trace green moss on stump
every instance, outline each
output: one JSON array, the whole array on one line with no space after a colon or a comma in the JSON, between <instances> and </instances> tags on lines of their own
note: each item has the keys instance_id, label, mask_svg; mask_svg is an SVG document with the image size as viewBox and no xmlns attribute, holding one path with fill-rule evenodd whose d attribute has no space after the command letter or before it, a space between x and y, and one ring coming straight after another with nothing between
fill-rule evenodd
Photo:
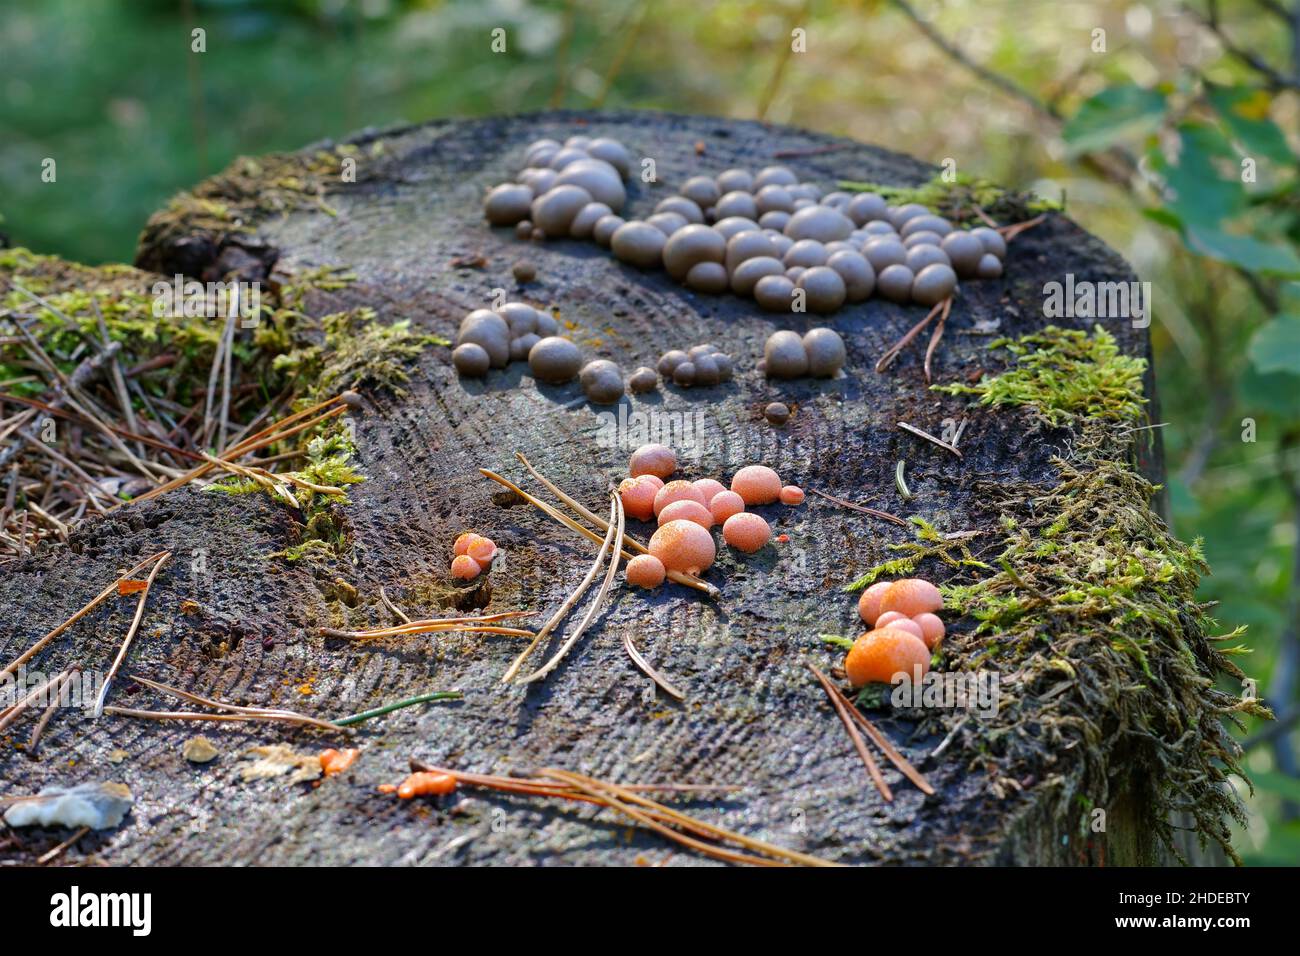
<instances>
[{"instance_id":1,"label":"green moss on stump","mask_svg":"<svg viewBox=\"0 0 1300 956\"><path fill-rule=\"evenodd\" d=\"M990 488L1002 511L994 544L981 547L982 562L970 553L963 537L947 537L918 520L916 541L893 546L906 554L872 569L848 587L857 590L882 577L905 576L933 557L958 572L942 587L946 606L961 618L940 647L940 669L955 672L994 668L1003 676L998 713L978 726L964 744L973 769L993 770L995 792L1009 793L1027 773L1055 785L1058 813L1087 822L1079 808L1131 802L1131 786L1152 787L1138 808L1140 823L1177 857L1175 818L1189 818L1203 844L1212 840L1240 863L1230 843L1230 820L1246 821L1228 776L1244 778L1240 750L1225 724L1241 725L1241 714L1272 717L1262 702L1218 687L1218 681L1245 677L1231 658L1249 651L1237 642L1243 627L1223 633L1195 592L1207 567L1198 544L1178 541L1148 504L1156 490L1132 465L1135 438L1144 423L1143 360L1122 354L1102 327L1087 333L1050 327L1039 333L993 343L1012 359L1006 371L975 384L934 386L937 392L974 395L982 404L1024 408L1032 429L1071 427L1073 441L1066 456L1053 459L1060 482L1043 486ZM1080 756L1082 773L1065 775L1061 757L1068 752ZM932 731L947 732L944 717L927 712Z\"/></svg>"}]
</instances>

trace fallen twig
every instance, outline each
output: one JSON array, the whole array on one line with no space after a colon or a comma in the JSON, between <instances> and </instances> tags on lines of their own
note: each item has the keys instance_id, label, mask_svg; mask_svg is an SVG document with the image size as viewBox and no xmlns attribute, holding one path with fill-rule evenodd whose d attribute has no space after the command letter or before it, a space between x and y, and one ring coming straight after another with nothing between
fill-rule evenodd
<instances>
[{"instance_id":1,"label":"fallen twig","mask_svg":"<svg viewBox=\"0 0 1300 956\"><path fill-rule=\"evenodd\" d=\"M959 458L964 458L963 454L952 444L947 443L933 435L904 421L898 421L896 426L939 447L955 455Z\"/></svg>"},{"instance_id":2,"label":"fallen twig","mask_svg":"<svg viewBox=\"0 0 1300 956\"><path fill-rule=\"evenodd\" d=\"M933 332L925 354L924 363L924 372L927 385L932 381L931 368L932 359L942 338L951 309L953 299L950 297L944 300L938 323Z\"/></svg>"},{"instance_id":3,"label":"fallen twig","mask_svg":"<svg viewBox=\"0 0 1300 956\"><path fill-rule=\"evenodd\" d=\"M140 625L151 588L159 572L171 556L171 552L167 551L161 553L150 572L144 586L139 595L136 612L119 651L102 684L92 715L96 719L101 715L114 678L123 662Z\"/></svg>"},{"instance_id":4,"label":"fallen twig","mask_svg":"<svg viewBox=\"0 0 1300 956\"><path fill-rule=\"evenodd\" d=\"M871 779L885 801L892 802L893 794L883 777L876 762L867 749L865 743L846 710L846 706L827 677L816 667L809 662L810 668L822 686L865 766Z\"/></svg>"},{"instance_id":5,"label":"fallen twig","mask_svg":"<svg viewBox=\"0 0 1300 956\"><path fill-rule=\"evenodd\" d=\"M826 493L811 487L809 491L835 504L873 516L893 523L897 525L906 527L908 522L890 513L855 503L839 497Z\"/></svg>"},{"instance_id":6,"label":"fallen twig","mask_svg":"<svg viewBox=\"0 0 1300 956\"><path fill-rule=\"evenodd\" d=\"M0 672L0 677L14 672L79 620L110 597L117 594L119 583L130 578L152 562L159 560L165 552L159 552L144 559L124 573L68 619L47 634Z\"/></svg>"},{"instance_id":7,"label":"fallen twig","mask_svg":"<svg viewBox=\"0 0 1300 956\"><path fill-rule=\"evenodd\" d=\"M618 569L618 559L622 549L613 546L614 541L621 538L624 527L624 515L620 495L611 488L611 524L585 584L589 586L591 577L609 555L609 565L604 579L585 615L573 633L546 663L521 681L526 684L540 681L556 668L586 630L602 606Z\"/></svg>"},{"instance_id":8,"label":"fallen twig","mask_svg":"<svg viewBox=\"0 0 1300 956\"><path fill-rule=\"evenodd\" d=\"M91 828L88 826L82 826L76 833L49 851L37 858L37 863L43 865L47 864L55 859L89 833Z\"/></svg>"},{"instance_id":9,"label":"fallen twig","mask_svg":"<svg viewBox=\"0 0 1300 956\"><path fill-rule=\"evenodd\" d=\"M685 693L674 686L645 660L636 647L631 636L630 632L625 631L623 635L623 644L626 651L637 667L668 695L680 701L685 699Z\"/></svg>"},{"instance_id":10,"label":"fallen twig","mask_svg":"<svg viewBox=\"0 0 1300 956\"><path fill-rule=\"evenodd\" d=\"M486 477L509 489L556 521L594 542L599 543L603 540L599 535L526 492L514 483L490 470L479 468L480 473ZM703 592L712 597L718 597L722 593L715 586L696 577L669 569L666 576L671 580ZM648 553L648 548L625 535L623 542L640 553ZM624 550L621 556L629 561L633 555Z\"/></svg>"},{"instance_id":11,"label":"fallen twig","mask_svg":"<svg viewBox=\"0 0 1300 956\"><path fill-rule=\"evenodd\" d=\"M906 347L933 319L941 310L943 306L942 302L932 307L925 317L913 326L898 342L884 353L878 361L875 367L876 372L881 373L892 364Z\"/></svg>"}]
</instances>

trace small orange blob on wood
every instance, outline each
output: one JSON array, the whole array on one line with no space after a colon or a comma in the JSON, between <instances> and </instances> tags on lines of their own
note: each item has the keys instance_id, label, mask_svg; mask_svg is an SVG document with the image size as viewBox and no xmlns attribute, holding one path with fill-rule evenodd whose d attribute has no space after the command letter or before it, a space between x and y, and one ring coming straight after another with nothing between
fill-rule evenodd
<instances>
[{"instance_id":1,"label":"small orange blob on wood","mask_svg":"<svg viewBox=\"0 0 1300 956\"><path fill-rule=\"evenodd\" d=\"M937 587L930 582L920 579L903 579L893 583L882 595L880 606L882 612L897 611L910 618L922 613L938 611L942 609L942 596Z\"/></svg>"},{"instance_id":2,"label":"small orange blob on wood","mask_svg":"<svg viewBox=\"0 0 1300 956\"><path fill-rule=\"evenodd\" d=\"M662 562L667 569L690 574L698 574L712 565L716 556L716 547L712 536L709 531L692 521L676 520L662 525L651 538L648 547L649 551Z\"/></svg>"},{"instance_id":3,"label":"small orange blob on wood","mask_svg":"<svg viewBox=\"0 0 1300 956\"><path fill-rule=\"evenodd\" d=\"M706 506L710 503L716 495L726 490L725 486L720 482L714 479L708 478L696 479L692 484L703 494Z\"/></svg>"},{"instance_id":4,"label":"small orange blob on wood","mask_svg":"<svg viewBox=\"0 0 1300 956\"><path fill-rule=\"evenodd\" d=\"M945 633L945 627L942 620L935 614L926 612L918 615L912 620L921 628L926 645L932 650L943 637Z\"/></svg>"},{"instance_id":5,"label":"small orange blob on wood","mask_svg":"<svg viewBox=\"0 0 1300 956\"><path fill-rule=\"evenodd\" d=\"M702 506L706 506L703 493L690 482L682 480L675 480L667 483L656 493L653 506L655 515L658 516L666 506L677 501L688 500L696 502Z\"/></svg>"},{"instance_id":6,"label":"small orange blob on wood","mask_svg":"<svg viewBox=\"0 0 1300 956\"><path fill-rule=\"evenodd\" d=\"M745 510L745 503L739 494L733 491L722 491L713 497L708 505L716 523L723 524L731 517Z\"/></svg>"},{"instance_id":7,"label":"small orange blob on wood","mask_svg":"<svg viewBox=\"0 0 1300 956\"><path fill-rule=\"evenodd\" d=\"M482 536L476 536L468 545L467 555L475 560L481 567L491 563L495 556L497 549L494 542L489 538Z\"/></svg>"},{"instance_id":8,"label":"small orange blob on wood","mask_svg":"<svg viewBox=\"0 0 1300 956\"><path fill-rule=\"evenodd\" d=\"M638 448L632 455L629 461L629 474L633 477L650 474L666 480L677 468L676 454L668 447L661 444L648 444Z\"/></svg>"},{"instance_id":9,"label":"small orange blob on wood","mask_svg":"<svg viewBox=\"0 0 1300 956\"><path fill-rule=\"evenodd\" d=\"M894 582L886 582L874 583L864 591L859 599L858 609L863 622L869 626L875 627L881 614L880 603L884 593Z\"/></svg>"},{"instance_id":10,"label":"small orange blob on wood","mask_svg":"<svg viewBox=\"0 0 1300 956\"><path fill-rule=\"evenodd\" d=\"M727 519L723 527L724 538L729 546L747 553L754 553L763 547L770 538L771 530L766 520L757 514L742 512Z\"/></svg>"},{"instance_id":11,"label":"small orange blob on wood","mask_svg":"<svg viewBox=\"0 0 1300 956\"><path fill-rule=\"evenodd\" d=\"M657 522L661 525L673 520L684 520L693 521L706 529L713 526L713 515L707 507L693 500L678 500L667 505L660 511Z\"/></svg>"},{"instance_id":12,"label":"small orange blob on wood","mask_svg":"<svg viewBox=\"0 0 1300 956\"><path fill-rule=\"evenodd\" d=\"M900 617L882 626L892 629L900 629L912 634L924 642L925 638L923 629L917 622L909 618ZM927 647L931 646L927 642Z\"/></svg>"},{"instance_id":13,"label":"small orange blob on wood","mask_svg":"<svg viewBox=\"0 0 1300 956\"><path fill-rule=\"evenodd\" d=\"M346 771L358 758L361 752L358 748L349 748L341 750L331 748L322 751L319 757L323 774L327 777Z\"/></svg>"},{"instance_id":14,"label":"small orange blob on wood","mask_svg":"<svg viewBox=\"0 0 1300 956\"><path fill-rule=\"evenodd\" d=\"M430 795L446 795L454 792L457 786L456 778L448 774L429 772L414 772L396 788L398 796L403 799L411 799L417 796Z\"/></svg>"},{"instance_id":15,"label":"small orange blob on wood","mask_svg":"<svg viewBox=\"0 0 1300 956\"><path fill-rule=\"evenodd\" d=\"M642 521L650 520L654 515L654 499L662 483L656 485L653 476L641 476L637 478L628 478L620 482L618 489L625 513L630 517Z\"/></svg>"},{"instance_id":16,"label":"small orange blob on wood","mask_svg":"<svg viewBox=\"0 0 1300 956\"><path fill-rule=\"evenodd\" d=\"M476 578L481 572L481 566L471 557L467 555L460 555L454 558L451 567L451 573L454 578L467 581Z\"/></svg>"},{"instance_id":17,"label":"small orange blob on wood","mask_svg":"<svg viewBox=\"0 0 1300 956\"><path fill-rule=\"evenodd\" d=\"M628 584L647 588L655 588L662 584L666 575L666 570L660 559L651 554L642 554L634 557L627 564L625 574Z\"/></svg>"},{"instance_id":18,"label":"small orange blob on wood","mask_svg":"<svg viewBox=\"0 0 1300 956\"><path fill-rule=\"evenodd\" d=\"M395 793L398 789L397 785L391 784L381 784L376 787L377 792L388 794L389 793Z\"/></svg>"},{"instance_id":19,"label":"small orange blob on wood","mask_svg":"<svg viewBox=\"0 0 1300 956\"><path fill-rule=\"evenodd\" d=\"M118 590L119 596L124 596L144 591L148 586L147 581L132 579L125 579L118 582Z\"/></svg>"},{"instance_id":20,"label":"small orange blob on wood","mask_svg":"<svg viewBox=\"0 0 1300 956\"><path fill-rule=\"evenodd\" d=\"M893 628L880 628L860 636L846 655L844 666L845 672L854 686L862 686L869 683L890 683L896 674L903 673L911 680L918 671L922 676L929 670L930 652L922 640L904 630Z\"/></svg>"},{"instance_id":21,"label":"small orange blob on wood","mask_svg":"<svg viewBox=\"0 0 1300 956\"><path fill-rule=\"evenodd\" d=\"M786 485L780 491L780 500L783 505L796 506L803 503L805 499L805 494L802 489L797 486L791 485Z\"/></svg>"},{"instance_id":22,"label":"small orange blob on wood","mask_svg":"<svg viewBox=\"0 0 1300 956\"><path fill-rule=\"evenodd\" d=\"M774 503L779 499L782 487L781 481L777 473L769 467L760 465L751 465L740 469L733 477L731 484L731 490L739 494L747 505L758 505Z\"/></svg>"},{"instance_id":23,"label":"small orange blob on wood","mask_svg":"<svg viewBox=\"0 0 1300 956\"><path fill-rule=\"evenodd\" d=\"M897 611L890 611L879 614L873 625L877 628L882 628L887 627L896 622L902 620L909 620L908 616Z\"/></svg>"},{"instance_id":24,"label":"small orange blob on wood","mask_svg":"<svg viewBox=\"0 0 1300 956\"><path fill-rule=\"evenodd\" d=\"M469 546L478 535L471 531L466 531L459 535L455 540L453 550L455 556L464 555L468 553Z\"/></svg>"}]
</instances>

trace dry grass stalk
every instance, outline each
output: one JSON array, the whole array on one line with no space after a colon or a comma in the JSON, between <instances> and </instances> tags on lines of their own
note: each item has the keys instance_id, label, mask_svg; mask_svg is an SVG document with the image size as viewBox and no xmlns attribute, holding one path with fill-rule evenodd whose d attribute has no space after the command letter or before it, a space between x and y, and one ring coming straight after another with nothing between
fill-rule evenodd
<instances>
[{"instance_id":1,"label":"dry grass stalk","mask_svg":"<svg viewBox=\"0 0 1300 956\"><path fill-rule=\"evenodd\" d=\"M859 723L867 735L886 756L897 769L927 795L932 795L936 792L928 781L848 698L837 688L831 685L833 691L845 705L851 717Z\"/></svg>"},{"instance_id":2,"label":"dry grass stalk","mask_svg":"<svg viewBox=\"0 0 1300 956\"><path fill-rule=\"evenodd\" d=\"M125 659L142 620L147 600L154 582L161 569L171 557L171 552L162 552L146 579L145 586L139 593L136 612L118 653L104 680L92 714L96 719L101 715L114 678Z\"/></svg>"},{"instance_id":3,"label":"dry grass stalk","mask_svg":"<svg viewBox=\"0 0 1300 956\"><path fill-rule=\"evenodd\" d=\"M943 303L938 303L893 346L885 352L875 366L875 371L881 373L892 364L911 341L925 329L934 318L941 311Z\"/></svg>"},{"instance_id":4,"label":"dry grass stalk","mask_svg":"<svg viewBox=\"0 0 1300 956\"><path fill-rule=\"evenodd\" d=\"M822 686L867 770L871 779L885 801L892 802L893 794L883 777L876 762L867 749L865 743L846 710L846 706L827 677L816 666L808 665Z\"/></svg>"},{"instance_id":5,"label":"dry grass stalk","mask_svg":"<svg viewBox=\"0 0 1300 956\"><path fill-rule=\"evenodd\" d=\"M538 632L528 647L524 649L507 670L502 679L502 683L507 683L513 680L527 658L554 629L576 604L595 579L613 534L612 528L602 542L602 546L587 573L579 584Z\"/></svg>"},{"instance_id":6,"label":"dry grass stalk","mask_svg":"<svg viewBox=\"0 0 1300 956\"><path fill-rule=\"evenodd\" d=\"M855 503L839 497L826 493L810 487L810 492L841 506L873 516L888 521L897 525L906 527L908 522L890 513Z\"/></svg>"},{"instance_id":7,"label":"dry grass stalk","mask_svg":"<svg viewBox=\"0 0 1300 956\"><path fill-rule=\"evenodd\" d=\"M36 862L41 865L48 864L89 833L91 828L88 826L83 826L79 830L66 840L39 857Z\"/></svg>"},{"instance_id":8,"label":"dry grass stalk","mask_svg":"<svg viewBox=\"0 0 1300 956\"><path fill-rule=\"evenodd\" d=\"M924 365L924 372L927 385L932 381L931 371L932 359L943 336L947 320L950 313L953 299L950 297L944 300L938 323L933 332L925 354Z\"/></svg>"},{"instance_id":9,"label":"dry grass stalk","mask_svg":"<svg viewBox=\"0 0 1300 956\"><path fill-rule=\"evenodd\" d=\"M1027 231L1040 224L1046 220L1046 214L1044 213L1022 222L1000 227L996 227L996 231L1002 234L1005 241L1009 243L1022 233Z\"/></svg>"},{"instance_id":10,"label":"dry grass stalk","mask_svg":"<svg viewBox=\"0 0 1300 956\"><path fill-rule=\"evenodd\" d=\"M340 395L293 414L257 432L215 457L227 463L236 461L247 454L288 438L346 412L348 408ZM126 504L148 500L188 484L212 471L218 466L206 460L203 464L127 502L115 504L113 510Z\"/></svg>"},{"instance_id":11,"label":"dry grass stalk","mask_svg":"<svg viewBox=\"0 0 1300 956\"><path fill-rule=\"evenodd\" d=\"M616 798L626 803L656 810L681 824L698 832L704 832L716 839L729 841L750 850L792 863L808 866L834 866L838 864L759 840L694 818L615 784L587 777L571 772L550 768L542 771L543 775L569 783L579 790L594 790L608 799Z\"/></svg>"},{"instance_id":12,"label":"dry grass stalk","mask_svg":"<svg viewBox=\"0 0 1300 956\"><path fill-rule=\"evenodd\" d=\"M964 457L960 450L953 445L940 439L933 435L904 421L900 421L896 423L898 427L939 447L953 454L960 459Z\"/></svg>"},{"instance_id":13,"label":"dry grass stalk","mask_svg":"<svg viewBox=\"0 0 1300 956\"><path fill-rule=\"evenodd\" d=\"M512 786L526 786L533 790L542 791L549 795L561 795L577 793L569 785L553 780L527 776L505 776L481 774L439 767L412 757L409 762L412 772L430 772L443 773L455 777L462 782L485 787ZM698 794L714 794L731 793L744 789L743 785L721 784L700 784L662 783L658 784L622 784L624 789L639 793Z\"/></svg>"},{"instance_id":14,"label":"dry grass stalk","mask_svg":"<svg viewBox=\"0 0 1300 956\"><path fill-rule=\"evenodd\" d=\"M105 712L151 719L180 719L207 720L211 719L248 720L258 719L307 725L335 731L348 729L333 723L286 709L242 706L207 697L133 674L131 679L146 687L182 700L224 712L217 714L208 714L185 712L150 711L111 707L105 708Z\"/></svg>"},{"instance_id":15,"label":"dry grass stalk","mask_svg":"<svg viewBox=\"0 0 1300 956\"><path fill-rule=\"evenodd\" d=\"M427 633L454 632L478 633L517 637L535 638L534 632L524 629L487 625L469 624L435 625L427 622L425 626L376 629L372 630L351 632L322 627L319 632L322 636L336 638L355 640L371 640L389 637L415 635Z\"/></svg>"},{"instance_id":16,"label":"dry grass stalk","mask_svg":"<svg viewBox=\"0 0 1300 956\"><path fill-rule=\"evenodd\" d=\"M613 546L614 541L621 540L624 528L624 513L620 495L611 488L611 523L593 567L595 571L609 554L609 563L605 577L585 615L573 633L557 651L542 667L523 679L522 683L531 683L540 681L557 667L587 629L603 605L617 572L621 549Z\"/></svg>"},{"instance_id":17,"label":"dry grass stalk","mask_svg":"<svg viewBox=\"0 0 1300 956\"><path fill-rule=\"evenodd\" d=\"M66 669L49 679L0 713L0 733L10 726L34 703L44 695L48 693L54 694L59 686L70 674L70 669Z\"/></svg>"},{"instance_id":18,"label":"dry grass stalk","mask_svg":"<svg viewBox=\"0 0 1300 956\"><path fill-rule=\"evenodd\" d=\"M603 540L599 535L526 492L514 483L490 470L480 468L480 473L510 490L556 521L594 542L599 543ZM696 577L668 569L667 574L668 579L700 591L712 597L719 597L721 593L715 586ZM625 535L624 541L639 553L649 553L647 548ZM630 561L633 555L624 549L620 557Z\"/></svg>"},{"instance_id":19,"label":"dry grass stalk","mask_svg":"<svg viewBox=\"0 0 1300 956\"><path fill-rule=\"evenodd\" d=\"M349 728L336 726L304 716L292 717L270 713L247 714L241 713L214 713L187 711L153 711L112 706L106 706L103 710L104 714L159 721L176 720L203 722L255 722L259 721L307 725L338 731L348 731Z\"/></svg>"},{"instance_id":20,"label":"dry grass stalk","mask_svg":"<svg viewBox=\"0 0 1300 956\"><path fill-rule=\"evenodd\" d=\"M454 617L413 621L407 620L405 624L357 631L346 631L323 627L318 630L322 636L360 640L447 630L461 630L476 631L481 629L489 633L507 633L517 636L533 636L533 632L520 629L480 628L479 625L491 625L503 621L532 616L537 612L531 611L509 611L487 615Z\"/></svg>"},{"instance_id":21,"label":"dry grass stalk","mask_svg":"<svg viewBox=\"0 0 1300 956\"><path fill-rule=\"evenodd\" d=\"M623 635L623 644L626 651L636 666L661 689L670 696L680 701L685 699L685 693L673 685L646 661L635 646L630 633L625 631Z\"/></svg>"},{"instance_id":22,"label":"dry grass stalk","mask_svg":"<svg viewBox=\"0 0 1300 956\"><path fill-rule=\"evenodd\" d=\"M47 634L0 672L0 677L14 672L74 624L110 597L117 594L119 584L150 564L159 560L167 552L159 552L144 559L124 573L68 619Z\"/></svg>"},{"instance_id":23,"label":"dry grass stalk","mask_svg":"<svg viewBox=\"0 0 1300 956\"><path fill-rule=\"evenodd\" d=\"M381 601L388 610L397 618L406 624L412 624L411 618L400 608L393 603L388 597L384 588L381 584L379 591Z\"/></svg>"},{"instance_id":24,"label":"dry grass stalk","mask_svg":"<svg viewBox=\"0 0 1300 956\"><path fill-rule=\"evenodd\" d=\"M28 742L28 753L33 755L37 752L43 734L54 715L63 703L62 699L63 691L80 671L80 665L74 665L66 671L61 676L56 687L52 688L49 703L45 711L33 729Z\"/></svg>"},{"instance_id":25,"label":"dry grass stalk","mask_svg":"<svg viewBox=\"0 0 1300 956\"><path fill-rule=\"evenodd\" d=\"M514 794L565 799L615 810L670 839L710 856L732 862L779 867L790 863L812 866L834 866L838 864L771 844L697 819L640 794L666 788L676 793L711 792L740 789L734 786L682 785L620 785L556 769L541 770L545 779L517 778L477 774L441 767L411 759L411 770L448 774L462 783ZM726 841L766 856L750 856L703 840Z\"/></svg>"},{"instance_id":26,"label":"dry grass stalk","mask_svg":"<svg viewBox=\"0 0 1300 956\"><path fill-rule=\"evenodd\" d=\"M675 842L715 859L738 864L769 867L782 867L788 865L783 861L732 850L689 835L664 823L637 807L623 801L598 785L578 781L573 783L574 788L593 797L601 798L603 807L617 811L637 823ZM554 773L562 780L557 771L547 771Z\"/></svg>"}]
</instances>

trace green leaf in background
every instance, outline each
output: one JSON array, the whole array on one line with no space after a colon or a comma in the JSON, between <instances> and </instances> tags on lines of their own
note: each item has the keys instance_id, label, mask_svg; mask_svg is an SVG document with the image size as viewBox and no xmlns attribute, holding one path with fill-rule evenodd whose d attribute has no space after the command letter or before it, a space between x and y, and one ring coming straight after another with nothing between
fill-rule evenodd
<instances>
[{"instance_id":1,"label":"green leaf in background","mask_svg":"<svg viewBox=\"0 0 1300 956\"><path fill-rule=\"evenodd\" d=\"M1216 260L1240 267L1254 273L1274 275L1287 278L1300 278L1300 256L1289 246L1269 242L1247 235L1240 235L1228 233L1212 226L1189 225L1185 234L1186 243L1191 250Z\"/></svg>"},{"instance_id":2,"label":"green leaf in background","mask_svg":"<svg viewBox=\"0 0 1300 956\"><path fill-rule=\"evenodd\" d=\"M1244 409L1253 414L1262 412L1290 419L1300 419L1300 376L1282 372L1262 374L1253 363L1246 363L1238 383L1238 395Z\"/></svg>"},{"instance_id":3,"label":"green leaf in background","mask_svg":"<svg viewBox=\"0 0 1300 956\"><path fill-rule=\"evenodd\" d=\"M1220 87L1211 85L1207 92L1208 99L1223 119L1231 134L1241 145L1247 154L1257 154L1279 163L1292 164L1295 159L1281 131L1267 115L1273 99L1266 90L1241 87Z\"/></svg>"},{"instance_id":4,"label":"green leaf in background","mask_svg":"<svg viewBox=\"0 0 1300 956\"><path fill-rule=\"evenodd\" d=\"M1178 126L1179 145L1176 163L1171 163L1160 148L1153 146L1148 152L1148 159L1153 170L1164 178L1167 194L1166 207L1184 224L1199 224L1217 229L1223 221L1240 213L1245 206L1247 197L1243 186L1235 171L1237 158L1231 144L1217 127L1200 122L1184 122ZM1225 170L1225 165L1233 167L1231 172Z\"/></svg>"},{"instance_id":5,"label":"green leaf in background","mask_svg":"<svg viewBox=\"0 0 1300 956\"><path fill-rule=\"evenodd\" d=\"M1156 129L1164 117L1166 105L1165 95L1157 90L1145 89L1135 84L1122 84L1106 88L1082 104L1076 114L1066 122L1061 133L1072 155L1102 149L1126 137L1143 135Z\"/></svg>"},{"instance_id":6,"label":"green leaf in background","mask_svg":"<svg viewBox=\"0 0 1300 956\"><path fill-rule=\"evenodd\" d=\"M1252 336L1248 349L1249 358L1256 369L1263 375L1280 372L1300 376L1300 315L1281 315L1264 324Z\"/></svg>"},{"instance_id":7,"label":"green leaf in background","mask_svg":"<svg viewBox=\"0 0 1300 956\"><path fill-rule=\"evenodd\" d=\"M1290 801L1300 803L1300 781L1275 771L1251 772L1251 779L1256 788L1281 797Z\"/></svg>"}]
</instances>

